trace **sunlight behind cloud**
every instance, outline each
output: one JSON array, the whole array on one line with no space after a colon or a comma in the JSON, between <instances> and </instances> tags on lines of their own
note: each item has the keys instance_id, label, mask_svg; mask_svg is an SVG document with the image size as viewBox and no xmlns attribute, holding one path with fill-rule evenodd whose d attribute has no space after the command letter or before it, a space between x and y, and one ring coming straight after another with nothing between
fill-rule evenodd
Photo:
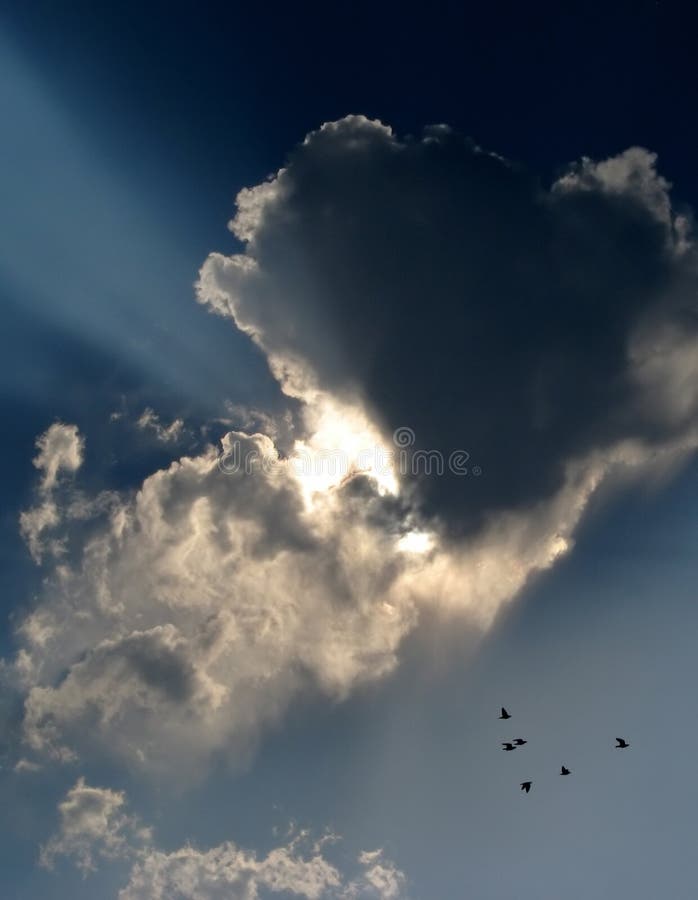
<instances>
[{"instance_id":1,"label":"sunlight behind cloud","mask_svg":"<svg viewBox=\"0 0 698 900\"><path fill-rule=\"evenodd\" d=\"M296 441L290 464L296 474L306 505L312 506L314 494L337 486L353 474L365 474L375 480L379 494L397 494L398 485L394 469L393 454L377 429L359 408L341 404L327 395L321 395L314 404L305 408L305 421L310 434L307 439Z\"/></svg>"},{"instance_id":2,"label":"sunlight behind cloud","mask_svg":"<svg viewBox=\"0 0 698 900\"><path fill-rule=\"evenodd\" d=\"M414 530L407 533L400 538L397 543L397 547L404 552L409 553L421 554L427 552L435 546L435 539L433 535L427 532Z\"/></svg>"}]
</instances>

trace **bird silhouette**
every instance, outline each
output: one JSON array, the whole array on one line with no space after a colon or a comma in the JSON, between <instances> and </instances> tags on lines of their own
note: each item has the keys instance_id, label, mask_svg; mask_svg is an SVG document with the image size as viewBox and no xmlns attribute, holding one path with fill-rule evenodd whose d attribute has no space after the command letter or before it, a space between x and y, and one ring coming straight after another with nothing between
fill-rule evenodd
<instances>
[{"instance_id":1,"label":"bird silhouette","mask_svg":"<svg viewBox=\"0 0 698 900\"><path fill-rule=\"evenodd\" d=\"M521 746L527 743L527 740L522 739L520 738L516 738L518 739L514 739L513 743L518 746Z\"/></svg>"},{"instance_id":2,"label":"bird silhouette","mask_svg":"<svg viewBox=\"0 0 698 900\"><path fill-rule=\"evenodd\" d=\"M501 714L498 718L505 720L511 718L510 714L507 711L503 706L501 709Z\"/></svg>"},{"instance_id":3,"label":"bird silhouette","mask_svg":"<svg viewBox=\"0 0 698 900\"><path fill-rule=\"evenodd\" d=\"M570 770L563 765L561 768L560 775L568 775L571 773Z\"/></svg>"},{"instance_id":4,"label":"bird silhouette","mask_svg":"<svg viewBox=\"0 0 698 900\"><path fill-rule=\"evenodd\" d=\"M509 742L502 742L503 749L508 752L516 749L513 743Z\"/></svg>"},{"instance_id":5,"label":"bird silhouette","mask_svg":"<svg viewBox=\"0 0 698 900\"><path fill-rule=\"evenodd\" d=\"M523 781L520 786L522 791L528 793L530 790L532 783L531 781Z\"/></svg>"},{"instance_id":6,"label":"bird silhouette","mask_svg":"<svg viewBox=\"0 0 698 900\"><path fill-rule=\"evenodd\" d=\"M617 741L616 748L617 749L622 749L627 748L629 747L629 743L624 740L623 738L618 738L617 736L616 741Z\"/></svg>"}]
</instances>

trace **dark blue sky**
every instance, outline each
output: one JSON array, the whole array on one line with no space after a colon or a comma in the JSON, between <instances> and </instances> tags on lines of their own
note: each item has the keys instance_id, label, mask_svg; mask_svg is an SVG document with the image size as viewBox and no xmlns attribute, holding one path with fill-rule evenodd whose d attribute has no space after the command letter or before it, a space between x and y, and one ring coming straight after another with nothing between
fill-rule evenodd
<instances>
[{"instance_id":1,"label":"dark blue sky","mask_svg":"<svg viewBox=\"0 0 698 900\"><path fill-rule=\"evenodd\" d=\"M690 200L695 191L690 135L690 110L695 97L695 62L692 46L693 19L690 5L643 1L635 3L537 4L480 4L436 3L408 10L403 4L289 5L206 4L205 10L193 4L75 4L36 3L4 14L15 40L33 59L43 75L64 92L86 131L105 142L104 153L168 188L173 206L186 196L189 212L229 211L220 186L235 190L238 184L277 169L280 156L316 124L354 112L384 119L400 132L419 132L425 124L443 121L538 171L551 170L584 153L599 158L634 144L648 145L661 155L667 176L681 180L683 194ZM180 182L173 197L170 178Z\"/></svg>"}]
</instances>

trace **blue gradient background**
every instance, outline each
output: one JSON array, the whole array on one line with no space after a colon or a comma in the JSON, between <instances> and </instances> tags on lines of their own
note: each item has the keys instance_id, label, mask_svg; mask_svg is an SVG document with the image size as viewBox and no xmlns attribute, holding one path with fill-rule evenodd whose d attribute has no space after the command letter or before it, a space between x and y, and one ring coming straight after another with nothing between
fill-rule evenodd
<instances>
[{"instance_id":1,"label":"blue gradient background","mask_svg":"<svg viewBox=\"0 0 698 900\"><path fill-rule=\"evenodd\" d=\"M545 175L579 155L604 156L638 143L660 153L660 166L682 201L696 203L695 142L685 131L695 109L696 78L687 13L663 4L599 5L562 13L554 7L477 9L435 3L411 16L385 5L378 14L365 5L251 11L242 5L114 7L36 3L25 9L4 9L0 18L0 187L3 215L0 261L3 502L0 529L2 647L10 650L12 618L36 589L35 574L17 534L17 516L30 497L34 437L58 417L88 433L87 485L131 486L161 462L156 450L126 456L108 417L128 397L129 407L200 421L223 414L226 400L280 410L284 402L251 342L194 304L192 284L207 252L235 246L225 227L237 191L278 168L288 147L321 122L354 111L381 118L401 132L444 120ZM250 770L234 778L222 765L191 794L177 795L100 766L83 770L88 781L127 789L132 807L155 826L160 845L172 848L191 838L202 848L229 839L263 850L290 820L344 834L346 852L380 844L408 874L414 898L493 900L695 897L697 678L696 542L698 499L695 464L668 485L646 486L599 500L585 521L573 553L527 589L477 648L464 625L431 619L407 642L399 672L335 708L309 703L295 707L282 728L268 736ZM51 874L36 868L37 846L53 832L56 803L76 778L72 770L19 777L0 771L1 896L25 900L113 896L125 878L117 865L84 881L65 864ZM500 754L499 741L517 734L529 739L526 749ZM632 748L623 754L612 750L616 733L630 737ZM502 703L515 715L506 725L495 718ZM535 781L529 797L516 790L525 777ZM557 778L561 762L572 768L573 778Z\"/></svg>"}]
</instances>

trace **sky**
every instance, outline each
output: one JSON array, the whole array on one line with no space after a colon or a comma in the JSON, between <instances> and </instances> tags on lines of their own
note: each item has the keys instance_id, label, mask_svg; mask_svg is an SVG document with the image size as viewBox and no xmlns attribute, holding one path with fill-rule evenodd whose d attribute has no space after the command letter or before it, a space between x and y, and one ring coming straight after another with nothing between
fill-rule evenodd
<instances>
[{"instance_id":1,"label":"sky","mask_svg":"<svg viewBox=\"0 0 698 900\"><path fill-rule=\"evenodd\" d=\"M0 882L9 900L84 898L195 900L575 900L695 896L693 752L698 736L692 698L695 681L698 398L698 264L693 211L698 203L691 116L697 97L690 11L672 3L435 5L409 13L403 5L59 4L0 5L0 190L4 211L0 260L3 503L0 509Z\"/></svg>"}]
</instances>

